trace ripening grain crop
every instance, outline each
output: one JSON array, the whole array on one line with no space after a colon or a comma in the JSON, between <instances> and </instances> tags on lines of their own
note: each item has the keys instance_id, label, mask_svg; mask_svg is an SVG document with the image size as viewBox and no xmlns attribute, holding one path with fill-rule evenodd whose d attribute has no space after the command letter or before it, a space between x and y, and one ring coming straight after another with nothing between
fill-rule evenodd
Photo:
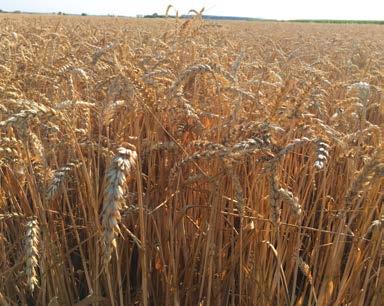
<instances>
[{"instance_id":1,"label":"ripening grain crop","mask_svg":"<svg viewBox=\"0 0 384 306\"><path fill-rule=\"evenodd\" d=\"M199 13L190 20L171 18L157 20L91 17L4 15L0 16L0 305L361 305L381 305L384 298L383 228L384 215L384 27L377 25L338 25L253 22L212 22L201 19Z\"/></svg>"}]
</instances>

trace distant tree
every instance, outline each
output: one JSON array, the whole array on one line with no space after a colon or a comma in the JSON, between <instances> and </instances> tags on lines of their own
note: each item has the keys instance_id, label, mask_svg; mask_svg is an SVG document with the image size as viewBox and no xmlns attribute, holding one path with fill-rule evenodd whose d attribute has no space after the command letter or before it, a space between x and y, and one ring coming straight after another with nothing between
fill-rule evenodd
<instances>
[{"instance_id":1,"label":"distant tree","mask_svg":"<svg viewBox=\"0 0 384 306\"><path fill-rule=\"evenodd\" d=\"M82 13L81 16L87 16L87 14L86 13Z\"/></svg>"},{"instance_id":2,"label":"distant tree","mask_svg":"<svg viewBox=\"0 0 384 306\"><path fill-rule=\"evenodd\" d=\"M158 13L154 13L151 15L145 15L144 18L164 18L164 15L159 15Z\"/></svg>"}]
</instances>

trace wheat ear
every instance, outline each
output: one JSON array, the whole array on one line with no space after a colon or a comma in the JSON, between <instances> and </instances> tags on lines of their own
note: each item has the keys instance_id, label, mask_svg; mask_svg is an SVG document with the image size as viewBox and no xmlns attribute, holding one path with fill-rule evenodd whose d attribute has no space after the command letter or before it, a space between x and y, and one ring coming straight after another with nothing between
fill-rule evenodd
<instances>
[{"instance_id":1,"label":"wheat ear","mask_svg":"<svg viewBox=\"0 0 384 306\"><path fill-rule=\"evenodd\" d=\"M38 254L39 234L39 226L37 221L34 217L28 221L26 225L27 229L26 228L25 245L25 254L26 258L25 263L25 271L27 278L27 285L31 292L33 292L35 287L38 283L37 272L36 270L38 266L38 258L39 252Z\"/></svg>"},{"instance_id":2,"label":"wheat ear","mask_svg":"<svg viewBox=\"0 0 384 306\"><path fill-rule=\"evenodd\" d=\"M137 160L137 154L134 146L131 145L129 149L122 147L118 147L117 154L113 159L107 173L107 180L104 195L102 214L103 238L102 236L103 248L103 264L106 268L111 258L112 251L116 246L116 236L119 231L119 227L118 224L121 218L120 211L122 205L124 190L130 179L131 174L135 167Z\"/></svg>"}]
</instances>

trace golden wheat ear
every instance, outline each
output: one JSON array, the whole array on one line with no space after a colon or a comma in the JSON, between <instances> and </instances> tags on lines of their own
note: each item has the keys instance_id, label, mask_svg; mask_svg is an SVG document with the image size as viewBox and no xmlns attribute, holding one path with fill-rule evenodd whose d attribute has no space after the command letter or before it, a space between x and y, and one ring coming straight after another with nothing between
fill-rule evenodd
<instances>
[{"instance_id":1,"label":"golden wheat ear","mask_svg":"<svg viewBox=\"0 0 384 306\"><path fill-rule=\"evenodd\" d=\"M26 222L25 245L25 272L27 280L27 286L32 293L39 282L37 270L38 268L38 261L39 253L38 249L39 243L39 225L37 219L31 218Z\"/></svg>"},{"instance_id":2,"label":"golden wheat ear","mask_svg":"<svg viewBox=\"0 0 384 306\"><path fill-rule=\"evenodd\" d=\"M112 160L106 174L106 185L104 191L103 207L101 211L103 232L102 243L103 265L107 266L111 259L112 250L116 247L116 237L119 230L119 223L121 218L120 211L122 207L124 191L131 177L136 166L137 158L137 154L134 146L126 142L125 144L117 149L117 154Z\"/></svg>"}]
</instances>

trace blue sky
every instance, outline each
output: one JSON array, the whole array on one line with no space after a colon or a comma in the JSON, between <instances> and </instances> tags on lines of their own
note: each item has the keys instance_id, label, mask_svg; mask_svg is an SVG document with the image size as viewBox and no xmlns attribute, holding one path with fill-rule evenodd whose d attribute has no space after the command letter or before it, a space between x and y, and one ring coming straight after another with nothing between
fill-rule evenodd
<instances>
[{"instance_id":1,"label":"blue sky","mask_svg":"<svg viewBox=\"0 0 384 306\"><path fill-rule=\"evenodd\" d=\"M349 19L384 20L384 0L366 0L362 1L350 0L277 0L198 0L194 1L178 0L138 0L64 0L60 1L52 0L0 0L0 9L11 11L16 10L39 12L56 12L60 11L68 13L109 14L132 16L140 14L164 13L167 6L171 4L178 10L180 14L185 14L191 9L199 10L200 8L205 7L205 14L256 17L264 18L287 19L307 18L316 19Z\"/></svg>"}]
</instances>

